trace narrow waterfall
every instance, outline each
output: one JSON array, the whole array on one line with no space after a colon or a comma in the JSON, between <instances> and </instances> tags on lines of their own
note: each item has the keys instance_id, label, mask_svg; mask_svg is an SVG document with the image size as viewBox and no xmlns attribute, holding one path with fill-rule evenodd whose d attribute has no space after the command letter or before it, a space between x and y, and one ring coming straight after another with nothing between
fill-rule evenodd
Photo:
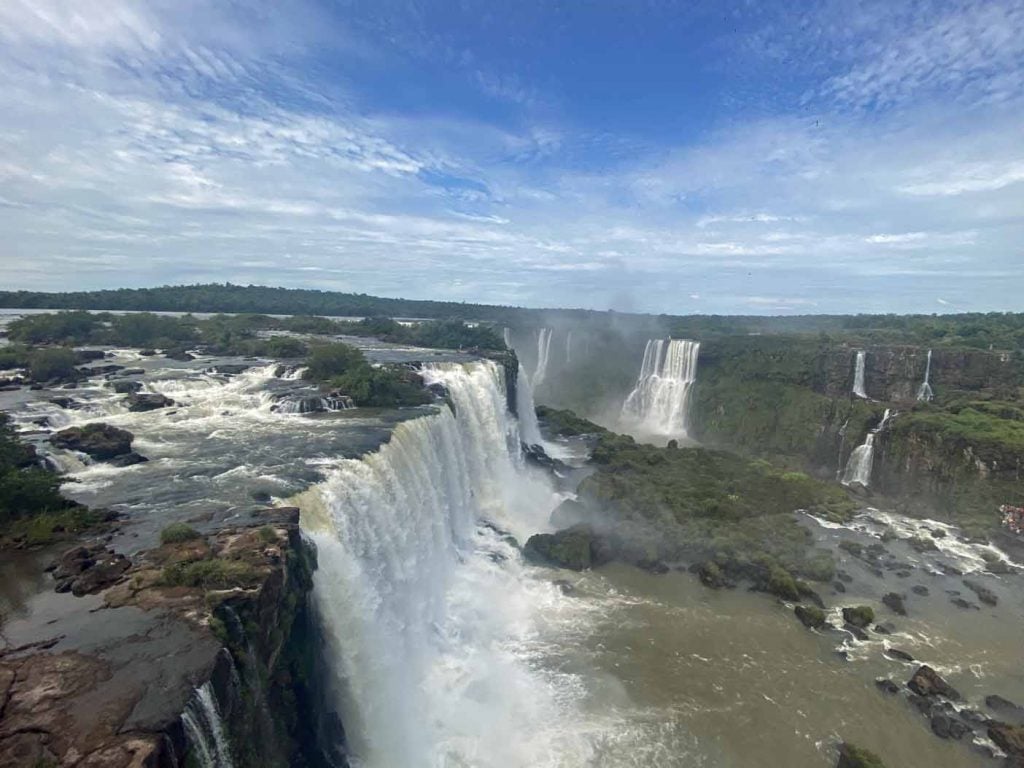
<instances>
[{"instance_id":1,"label":"narrow waterfall","mask_svg":"<svg viewBox=\"0 0 1024 768\"><path fill-rule=\"evenodd\" d=\"M923 381L918 390L916 398L920 402L928 402L932 400L934 396L933 391L930 385L930 369L932 357L932 351L930 348L927 353L927 358L925 376Z\"/></svg>"},{"instance_id":2,"label":"narrow waterfall","mask_svg":"<svg viewBox=\"0 0 1024 768\"><path fill-rule=\"evenodd\" d=\"M536 406L533 394L532 385L521 364L518 370L516 388L516 408L518 416L520 437L523 443L529 446L536 445L544 445L536 414Z\"/></svg>"},{"instance_id":3,"label":"narrow waterfall","mask_svg":"<svg viewBox=\"0 0 1024 768\"><path fill-rule=\"evenodd\" d=\"M547 375L547 370L550 357L550 349L554 331L550 328L543 328L538 331L537 344L537 363L532 378L532 384L534 388L538 387L545 379Z\"/></svg>"},{"instance_id":4,"label":"narrow waterfall","mask_svg":"<svg viewBox=\"0 0 1024 768\"><path fill-rule=\"evenodd\" d=\"M509 350L513 349L513 344L511 330L507 326L503 328L503 340L505 345Z\"/></svg>"},{"instance_id":5,"label":"narrow waterfall","mask_svg":"<svg viewBox=\"0 0 1024 768\"><path fill-rule=\"evenodd\" d=\"M360 460L341 460L326 481L298 497L305 529L317 545L319 566L314 576L314 599L327 641L325 657L332 670L336 699L356 763L362 768L432 768L439 765L502 768L587 764L593 755L576 720L580 715L577 687L570 674L552 669L542 673L535 666L538 611L572 610L573 603L549 583L534 579L509 539L548 529L548 516L558 500L546 479L520 460L518 427L507 411L502 373L497 364L485 361L466 364L440 364L423 369L428 383L444 385L455 408L399 423L387 445Z\"/></svg>"},{"instance_id":6,"label":"narrow waterfall","mask_svg":"<svg viewBox=\"0 0 1024 768\"><path fill-rule=\"evenodd\" d=\"M865 350L859 350L856 354L853 389L852 391L855 396L865 399L868 397L865 388Z\"/></svg>"},{"instance_id":7,"label":"narrow waterfall","mask_svg":"<svg viewBox=\"0 0 1024 768\"><path fill-rule=\"evenodd\" d=\"M195 691L182 716L182 720L189 748L201 768L233 768L229 745L211 684L207 681Z\"/></svg>"},{"instance_id":8,"label":"narrow waterfall","mask_svg":"<svg viewBox=\"0 0 1024 768\"><path fill-rule=\"evenodd\" d=\"M572 331L570 328L567 332L565 344L565 364L568 365L572 362Z\"/></svg>"},{"instance_id":9,"label":"narrow waterfall","mask_svg":"<svg viewBox=\"0 0 1024 768\"><path fill-rule=\"evenodd\" d=\"M854 449L849 458L841 481L843 485L848 485L858 484L864 487L869 487L872 472L874 453L874 444L876 436L883 430L890 418L890 409L886 409L880 422L874 429L869 431L863 444Z\"/></svg>"},{"instance_id":10,"label":"narrow waterfall","mask_svg":"<svg viewBox=\"0 0 1024 768\"><path fill-rule=\"evenodd\" d=\"M673 339L666 342L660 339L647 341L636 386L626 399L622 408L622 417L625 422L645 432L662 436L687 436L689 423L689 403L693 385L696 381L700 342L688 340Z\"/></svg>"}]
</instances>

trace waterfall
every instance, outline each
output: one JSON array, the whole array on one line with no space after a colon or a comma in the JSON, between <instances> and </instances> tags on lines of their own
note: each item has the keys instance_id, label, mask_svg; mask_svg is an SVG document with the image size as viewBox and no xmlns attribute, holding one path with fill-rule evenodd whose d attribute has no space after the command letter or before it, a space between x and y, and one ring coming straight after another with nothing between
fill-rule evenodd
<instances>
[{"instance_id":1,"label":"waterfall","mask_svg":"<svg viewBox=\"0 0 1024 768\"><path fill-rule=\"evenodd\" d=\"M504 326L503 331L503 340L505 345L509 350L513 349L513 345L511 332L510 328Z\"/></svg>"},{"instance_id":2,"label":"waterfall","mask_svg":"<svg viewBox=\"0 0 1024 768\"><path fill-rule=\"evenodd\" d=\"M523 541L528 534L548 529L549 512L558 501L546 479L521 461L518 426L507 412L502 371L490 360L464 364L439 364L423 368L426 381L444 385L455 408L398 423L389 442L361 460L341 460L326 481L299 496L304 528L317 545L319 566L314 575L314 600L326 639L325 657L331 670L336 699L357 765L363 768L432 768L439 765L502 768L588 764L591 754L581 730L566 724L580 710L570 674L551 669L542 674L533 664L538 612L575 604L550 585L531 576L505 531Z\"/></svg>"},{"instance_id":3,"label":"waterfall","mask_svg":"<svg viewBox=\"0 0 1024 768\"><path fill-rule=\"evenodd\" d=\"M660 339L647 341L636 386L626 399L622 408L622 419L643 431L662 436L687 436L689 416L689 402L693 386L696 380L700 342L688 340L673 339L666 342Z\"/></svg>"},{"instance_id":4,"label":"waterfall","mask_svg":"<svg viewBox=\"0 0 1024 768\"><path fill-rule=\"evenodd\" d=\"M529 446L536 445L542 445L543 441L536 415L536 407L531 382L520 364L518 371L516 389L516 409L518 414L520 437L523 443Z\"/></svg>"},{"instance_id":5,"label":"waterfall","mask_svg":"<svg viewBox=\"0 0 1024 768\"><path fill-rule=\"evenodd\" d=\"M565 364L568 365L571 363L572 357L572 331L571 329L567 331L565 346Z\"/></svg>"},{"instance_id":6,"label":"waterfall","mask_svg":"<svg viewBox=\"0 0 1024 768\"><path fill-rule=\"evenodd\" d=\"M930 378L930 369L932 357L932 351L930 348L927 353L927 358L925 376L923 381L918 390L916 398L918 402L928 402L932 400L934 396L929 382Z\"/></svg>"},{"instance_id":7,"label":"waterfall","mask_svg":"<svg viewBox=\"0 0 1024 768\"><path fill-rule=\"evenodd\" d=\"M849 458L841 481L843 485L848 485L858 484L866 488L870 485L874 454L874 444L876 436L883 430L890 418L890 409L886 409L880 422L874 429L869 431L863 444L854 449Z\"/></svg>"},{"instance_id":8,"label":"waterfall","mask_svg":"<svg viewBox=\"0 0 1024 768\"><path fill-rule=\"evenodd\" d=\"M534 388L538 387L546 378L553 332L551 328L543 328L538 331L537 344L537 360L536 367L533 374L531 383Z\"/></svg>"},{"instance_id":9,"label":"waterfall","mask_svg":"<svg viewBox=\"0 0 1024 768\"><path fill-rule=\"evenodd\" d=\"M234 768L223 724L211 685L207 682L196 690L182 715L182 720L189 748L196 757L200 768Z\"/></svg>"},{"instance_id":10,"label":"waterfall","mask_svg":"<svg viewBox=\"0 0 1024 768\"><path fill-rule=\"evenodd\" d=\"M853 394L858 397L865 399L868 397L865 388L865 350L859 350L856 354L853 390Z\"/></svg>"}]
</instances>

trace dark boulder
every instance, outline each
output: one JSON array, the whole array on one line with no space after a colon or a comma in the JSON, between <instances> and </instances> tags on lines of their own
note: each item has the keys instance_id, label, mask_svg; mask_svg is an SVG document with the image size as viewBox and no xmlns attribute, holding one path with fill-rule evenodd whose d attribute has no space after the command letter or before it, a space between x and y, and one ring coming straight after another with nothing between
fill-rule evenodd
<instances>
[{"instance_id":1,"label":"dark boulder","mask_svg":"<svg viewBox=\"0 0 1024 768\"><path fill-rule=\"evenodd\" d=\"M995 744L1012 758L1024 758L1024 727L1014 726L1005 723L995 722L988 727L988 736Z\"/></svg>"},{"instance_id":2,"label":"dark boulder","mask_svg":"<svg viewBox=\"0 0 1024 768\"><path fill-rule=\"evenodd\" d=\"M81 408L81 404L69 397L63 396L56 396L49 399L51 403L65 410L77 410Z\"/></svg>"},{"instance_id":3,"label":"dark boulder","mask_svg":"<svg viewBox=\"0 0 1024 768\"><path fill-rule=\"evenodd\" d=\"M897 630L894 624L890 622L883 622L875 625L874 630L877 634L890 635L892 634Z\"/></svg>"},{"instance_id":4,"label":"dark boulder","mask_svg":"<svg viewBox=\"0 0 1024 768\"><path fill-rule=\"evenodd\" d=\"M920 596L925 596L929 595L929 590L927 586L921 585L914 585L911 589L912 592Z\"/></svg>"},{"instance_id":5,"label":"dark boulder","mask_svg":"<svg viewBox=\"0 0 1024 768\"><path fill-rule=\"evenodd\" d=\"M187 362L195 360L195 357L189 353L183 350L165 350L164 353L165 358L176 361Z\"/></svg>"},{"instance_id":6,"label":"dark boulder","mask_svg":"<svg viewBox=\"0 0 1024 768\"><path fill-rule=\"evenodd\" d=\"M132 564L124 555L116 554L100 545L77 546L64 553L51 569L53 578L57 581L55 592L70 592L76 596L82 596L100 591L117 582Z\"/></svg>"},{"instance_id":7,"label":"dark boulder","mask_svg":"<svg viewBox=\"0 0 1024 768\"><path fill-rule=\"evenodd\" d=\"M794 613L804 626L813 629L820 629L824 627L826 623L826 616L823 610L815 606L807 606L799 604L794 607Z\"/></svg>"},{"instance_id":8,"label":"dark boulder","mask_svg":"<svg viewBox=\"0 0 1024 768\"><path fill-rule=\"evenodd\" d=\"M885 768L884 764L879 756L867 750L847 742L840 744L838 760L835 768Z\"/></svg>"},{"instance_id":9,"label":"dark boulder","mask_svg":"<svg viewBox=\"0 0 1024 768\"><path fill-rule=\"evenodd\" d=\"M916 659L909 653L900 649L890 648L886 648L885 653L888 657L907 662L912 662Z\"/></svg>"},{"instance_id":10,"label":"dark boulder","mask_svg":"<svg viewBox=\"0 0 1024 768\"><path fill-rule=\"evenodd\" d=\"M148 462L150 460L134 451L130 451L129 453L120 455L107 460L109 464L116 467L126 467Z\"/></svg>"},{"instance_id":11,"label":"dark boulder","mask_svg":"<svg viewBox=\"0 0 1024 768\"><path fill-rule=\"evenodd\" d=\"M998 714L1000 718L1016 725L1024 725L1024 708L998 695L988 695L985 700L986 706Z\"/></svg>"},{"instance_id":12,"label":"dark boulder","mask_svg":"<svg viewBox=\"0 0 1024 768\"><path fill-rule=\"evenodd\" d=\"M523 549L524 558L532 564L564 568L581 571L590 568L594 565L593 549L598 539L591 528L585 525L579 525L551 534L535 534L528 539Z\"/></svg>"},{"instance_id":13,"label":"dark boulder","mask_svg":"<svg viewBox=\"0 0 1024 768\"><path fill-rule=\"evenodd\" d=\"M845 622L855 627L862 629L871 624L874 619L874 611L868 606L856 606L842 609L842 614Z\"/></svg>"},{"instance_id":14,"label":"dark boulder","mask_svg":"<svg viewBox=\"0 0 1024 768\"><path fill-rule=\"evenodd\" d=\"M832 583L833 590L838 593L844 593L848 590L845 585L842 581L837 580Z\"/></svg>"},{"instance_id":15,"label":"dark boulder","mask_svg":"<svg viewBox=\"0 0 1024 768\"><path fill-rule=\"evenodd\" d=\"M112 388L116 394L134 394L140 391L143 385L141 381L127 380L118 380L116 381L108 382L108 386Z\"/></svg>"},{"instance_id":16,"label":"dark boulder","mask_svg":"<svg viewBox=\"0 0 1024 768\"><path fill-rule=\"evenodd\" d=\"M216 374L227 375L236 375L246 372L253 366L249 364L217 364L207 369L207 372Z\"/></svg>"},{"instance_id":17,"label":"dark boulder","mask_svg":"<svg viewBox=\"0 0 1024 768\"><path fill-rule=\"evenodd\" d=\"M868 641L870 638L867 632L861 627L849 623L845 623L843 629L852 634L857 639L861 641Z\"/></svg>"},{"instance_id":18,"label":"dark boulder","mask_svg":"<svg viewBox=\"0 0 1024 768\"><path fill-rule=\"evenodd\" d=\"M959 692L946 682L934 669L927 665L922 665L914 674L907 684L911 690L921 696L926 697L940 696L952 700L957 700L961 698Z\"/></svg>"},{"instance_id":19,"label":"dark boulder","mask_svg":"<svg viewBox=\"0 0 1024 768\"><path fill-rule=\"evenodd\" d=\"M904 596L894 592L890 592L883 596L882 601L889 609L901 616L905 616L907 612L904 601Z\"/></svg>"},{"instance_id":20,"label":"dark boulder","mask_svg":"<svg viewBox=\"0 0 1024 768\"><path fill-rule=\"evenodd\" d=\"M955 717L944 713L937 713L932 716L930 720L930 726L933 733L941 738L946 739L960 740L965 735L971 731L968 726Z\"/></svg>"},{"instance_id":21,"label":"dark boulder","mask_svg":"<svg viewBox=\"0 0 1024 768\"><path fill-rule=\"evenodd\" d=\"M84 426L65 429L50 437L50 442L57 448L82 452L98 460L109 460L115 457L127 454L131 451L132 433L103 423L92 423Z\"/></svg>"},{"instance_id":22,"label":"dark boulder","mask_svg":"<svg viewBox=\"0 0 1024 768\"><path fill-rule=\"evenodd\" d=\"M728 587L734 587L735 583L730 579L719 565L712 561L705 561L694 565L690 568L698 577L704 586L714 589Z\"/></svg>"},{"instance_id":23,"label":"dark boulder","mask_svg":"<svg viewBox=\"0 0 1024 768\"><path fill-rule=\"evenodd\" d=\"M876 687L882 692L889 695L895 695L899 693L900 689L899 685L887 678L880 678L875 680Z\"/></svg>"},{"instance_id":24,"label":"dark boulder","mask_svg":"<svg viewBox=\"0 0 1024 768\"><path fill-rule=\"evenodd\" d=\"M145 412L175 405L175 401L161 394L132 393L127 397L128 409L132 412Z\"/></svg>"}]
</instances>

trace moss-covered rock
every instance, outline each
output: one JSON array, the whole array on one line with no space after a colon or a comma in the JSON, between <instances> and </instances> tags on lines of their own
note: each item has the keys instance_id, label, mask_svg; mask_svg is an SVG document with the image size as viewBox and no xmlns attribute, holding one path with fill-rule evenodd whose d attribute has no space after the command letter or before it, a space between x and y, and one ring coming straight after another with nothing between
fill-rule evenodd
<instances>
[{"instance_id":1,"label":"moss-covered rock","mask_svg":"<svg viewBox=\"0 0 1024 768\"><path fill-rule=\"evenodd\" d=\"M819 629L824 627L826 623L826 615L823 610L815 606L796 605L794 609L794 613L804 626L813 629Z\"/></svg>"},{"instance_id":2,"label":"moss-covered rock","mask_svg":"<svg viewBox=\"0 0 1024 768\"><path fill-rule=\"evenodd\" d=\"M885 765L879 756L868 750L847 742L840 744L838 760L835 768L885 768Z\"/></svg>"},{"instance_id":3,"label":"moss-covered rock","mask_svg":"<svg viewBox=\"0 0 1024 768\"><path fill-rule=\"evenodd\" d=\"M870 625L874 620L874 610L869 606L843 607L842 614L845 622L857 628L863 629Z\"/></svg>"},{"instance_id":4,"label":"moss-covered rock","mask_svg":"<svg viewBox=\"0 0 1024 768\"><path fill-rule=\"evenodd\" d=\"M588 525L578 525L552 534L535 534L528 539L523 549L523 555L527 561L534 564L580 571L590 568L594 563L592 551L596 544L595 534Z\"/></svg>"}]
</instances>

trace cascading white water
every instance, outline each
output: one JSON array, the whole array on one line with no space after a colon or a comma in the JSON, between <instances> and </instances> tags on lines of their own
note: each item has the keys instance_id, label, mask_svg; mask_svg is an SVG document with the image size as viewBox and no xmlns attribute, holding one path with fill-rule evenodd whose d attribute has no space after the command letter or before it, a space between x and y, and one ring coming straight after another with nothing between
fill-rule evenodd
<instances>
[{"instance_id":1,"label":"cascading white water","mask_svg":"<svg viewBox=\"0 0 1024 768\"><path fill-rule=\"evenodd\" d=\"M883 430L890 418L890 409L886 409L880 422L874 429L869 431L863 444L854 449L849 458L841 482L845 485L859 484L867 488L870 484L873 462L875 436Z\"/></svg>"},{"instance_id":2,"label":"cascading white water","mask_svg":"<svg viewBox=\"0 0 1024 768\"><path fill-rule=\"evenodd\" d=\"M865 350L859 350L856 354L853 390L853 394L858 397L865 399L868 397L865 388Z\"/></svg>"},{"instance_id":3,"label":"cascading white water","mask_svg":"<svg viewBox=\"0 0 1024 768\"><path fill-rule=\"evenodd\" d=\"M565 344L565 364L568 365L572 362L572 331L570 328L567 332Z\"/></svg>"},{"instance_id":4,"label":"cascading white water","mask_svg":"<svg viewBox=\"0 0 1024 768\"><path fill-rule=\"evenodd\" d=\"M536 414L535 405L531 382L520 364L518 371L516 390L516 408L518 416L520 437L523 443L530 446L535 445L544 445Z\"/></svg>"},{"instance_id":5,"label":"cascading white water","mask_svg":"<svg viewBox=\"0 0 1024 768\"><path fill-rule=\"evenodd\" d=\"M230 748L211 684L207 682L196 690L182 715L182 721L191 753L195 756L201 768L233 768Z\"/></svg>"},{"instance_id":6,"label":"cascading white water","mask_svg":"<svg viewBox=\"0 0 1024 768\"><path fill-rule=\"evenodd\" d=\"M537 360L536 367L533 374L531 383L535 389L544 381L547 375L551 344L553 336L553 330L549 328L543 328L538 331L537 344Z\"/></svg>"},{"instance_id":7,"label":"cascading white water","mask_svg":"<svg viewBox=\"0 0 1024 768\"><path fill-rule=\"evenodd\" d=\"M547 528L550 511L558 500L548 483L520 461L518 429L507 413L500 368L491 362L429 366L422 371L428 382L444 385L455 407L398 424L389 443L360 460L343 460L325 482L298 497L305 529L317 545L319 566L314 576L314 597L327 639L329 665L333 667L339 705L357 765L363 768L432 768L436 766L506 768L586 764L591 754L578 729L567 727L576 709L573 679L560 673L540 671L529 664L539 616L548 619L575 603L545 582L534 580L501 530L520 538Z\"/></svg>"},{"instance_id":8,"label":"cascading white water","mask_svg":"<svg viewBox=\"0 0 1024 768\"><path fill-rule=\"evenodd\" d=\"M659 338L647 342L639 376L635 387L625 400L622 409L622 418L628 424L641 431L660 436L688 436L689 400L697 375L697 367L700 343L691 340L671 339L667 343Z\"/></svg>"},{"instance_id":9,"label":"cascading white water","mask_svg":"<svg viewBox=\"0 0 1024 768\"><path fill-rule=\"evenodd\" d=\"M505 346L509 349L513 349L513 344L511 330L507 327L503 327L503 339Z\"/></svg>"},{"instance_id":10,"label":"cascading white water","mask_svg":"<svg viewBox=\"0 0 1024 768\"><path fill-rule=\"evenodd\" d=\"M922 402L928 402L932 400L934 396L933 391L930 385L930 369L932 357L932 351L930 348L927 353L927 358L925 375L924 380L920 386L917 393L916 400Z\"/></svg>"}]
</instances>

